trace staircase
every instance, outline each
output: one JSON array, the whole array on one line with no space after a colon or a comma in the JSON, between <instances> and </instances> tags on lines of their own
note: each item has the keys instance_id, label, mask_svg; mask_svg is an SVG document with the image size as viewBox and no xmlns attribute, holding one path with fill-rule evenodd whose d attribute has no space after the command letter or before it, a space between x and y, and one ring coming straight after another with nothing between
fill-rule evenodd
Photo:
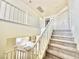
<instances>
[{"instance_id":1,"label":"staircase","mask_svg":"<svg viewBox=\"0 0 79 59\"><path fill-rule=\"evenodd\" d=\"M46 54L44 58L45 59L79 59L79 52L77 50L76 46L77 46L75 42L74 43L74 38L72 34L71 30L54 30L52 36L51 37L50 44L49 42L48 48L46 52Z\"/></svg>"}]
</instances>

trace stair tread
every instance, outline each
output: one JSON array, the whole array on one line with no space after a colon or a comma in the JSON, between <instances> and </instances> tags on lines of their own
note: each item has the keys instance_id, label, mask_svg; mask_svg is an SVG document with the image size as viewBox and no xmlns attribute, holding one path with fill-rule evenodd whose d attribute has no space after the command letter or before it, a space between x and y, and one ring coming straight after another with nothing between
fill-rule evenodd
<instances>
[{"instance_id":1,"label":"stair tread","mask_svg":"<svg viewBox=\"0 0 79 59\"><path fill-rule=\"evenodd\" d=\"M45 58L43 59L53 59L51 57L45 56Z\"/></svg>"},{"instance_id":2,"label":"stair tread","mask_svg":"<svg viewBox=\"0 0 79 59\"><path fill-rule=\"evenodd\" d=\"M44 59L52 59L50 57L46 56L45 55Z\"/></svg>"},{"instance_id":3,"label":"stair tread","mask_svg":"<svg viewBox=\"0 0 79 59\"><path fill-rule=\"evenodd\" d=\"M63 59L65 58L66 59L73 59L75 58L71 56L60 52L58 51L56 51L48 49L47 52L51 54L55 55Z\"/></svg>"},{"instance_id":4,"label":"stair tread","mask_svg":"<svg viewBox=\"0 0 79 59\"><path fill-rule=\"evenodd\" d=\"M74 44L77 44L72 41L65 40L55 39L51 39L51 40L63 42Z\"/></svg>"},{"instance_id":5,"label":"stair tread","mask_svg":"<svg viewBox=\"0 0 79 59\"><path fill-rule=\"evenodd\" d=\"M59 57L53 54L53 55L49 53L47 53L46 57L52 58L55 59L63 59Z\"/></svg>"},{"instance_id":6,"label":"stair tread","mask_svg":"<svg viewBox=\"0 0 79 59\"><path fill-rule=\"evenodd\" d=\"M63 37L74 38L73 36L69 36L61 35L53 35L51 36L56 36Z\"/></svg>"},{"instance_id":7,"label":"stair tread","mask_svg":"<svg viewBox=\"0 0 79 59\"><path fill-rule=\"evenodd\" d=\"M62 31L71 32L71 30L69 29L62 29L64 30L60 29L58 30L52 30L54 31L58 32L56 31Z\"/></svg>"},{"instance_id":8,"label":"stair tread","mask_svg":"<svg viewBox=\"0 0 79 59\"><path fill-rule=\"evenodd\" d=\"M64 36L62 35L67 36L72 36L72 33L70 32L54 32L51 34L56 35L61 35Z\"/></svg>"},{"instance_id":9,"label":"stair tread","mask_svg":"<svg viewBox=\"0 0 79 59\"><path fill-rule=\"evenodd\" d=\"M48 53L53 54L59 57L64 58L59 54L57 54L59 53L52 50L48 49L47 51Z\"/></svg>"},{"instance_id":10,"label":"stair tread","mask_svg":"<svg viewBox=\"0 0 79 59\"><path fill-rule=\"evenodd\" d=\"M57 47L63 49L75 52L78 51L74 48L68 47L56 44L49 44L49 45Z\"/></svg>"},{"instance_id":11,"label":"stair tread","mask_svg":"<svg viewBox=\"0 0 79 59\"><path fill-rule=\"evenodd\" d=\"M57 36L51 36L51 39L55 39L66 40L74 42L74 38L63 37Z\"/></svg>"}]
</instances>

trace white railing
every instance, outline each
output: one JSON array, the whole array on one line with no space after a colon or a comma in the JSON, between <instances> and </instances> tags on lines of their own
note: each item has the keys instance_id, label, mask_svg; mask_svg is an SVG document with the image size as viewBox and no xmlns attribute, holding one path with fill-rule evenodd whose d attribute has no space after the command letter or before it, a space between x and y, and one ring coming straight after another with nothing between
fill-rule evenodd
<instances>
[{"instance_id":1,"label":"white railing","mask_svg":"<svg viewBox=\"0 0 79 59\"><path fill-rule=\"evenodd\" d=\"M50 40L53 30L53 20L51 20L48 24L45 29L37 39L35 44L34 45L32 49L30 49L31 53L30 52L31 58L29 59L42 59L48 46L48 44Z\"/></svg>"},{"instance_id":2,"label":"white railing","mask_svg":"<svg viewBox=\"0 0 79 59\"><path fill-rule=\"evenodd\" d=\"M9 22L18 24L25 25L27 24L27 21L26 16L27 16L25 11L24 11L17 7L11 4L5 0L1 0L0 3L0 20Z\"/></svg>"},{"instance_id":3,"label":"white railing","mask_svg":"<svg viewBox=\"0 0 79 59\"><path fill-rule=\"evenodd\" d=\"M28 48L21 47L19 48L20 47L14 48L11 50L11 49L5 53L5 59L42 59L48 46L48 44L50 40L53 30L53 20L51 20L48 24L44 30L37 39L33 46L33 47L28 49Z\"/></svg>"},{"instance_id":4,"label":"white railing","mask_svg":"<svg viewBox=\"0 0 79 59\"><path fill-rule=\"evenodd\" d=\"M6 51L5 54L5 59L26 59L27 55L27 53L25 49L21 47L16 47L12 48Z\"/></svg>"}]
</instances>

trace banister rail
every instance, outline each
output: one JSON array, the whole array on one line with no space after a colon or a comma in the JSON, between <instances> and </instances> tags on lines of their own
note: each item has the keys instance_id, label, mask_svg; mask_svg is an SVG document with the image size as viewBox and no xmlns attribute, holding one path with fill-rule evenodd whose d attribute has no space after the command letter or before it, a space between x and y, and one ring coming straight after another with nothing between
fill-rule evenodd
<instances>
[{"instance_id":1,"label":"banister rail","mask_svg":"<svg viewBox=\"0 0 79 59\"><path fill-rule=\"evenodd\" d=\"M18 9L23 12L26 12L24 11L18 7L10 3L5 0L1 0L8 4L16 8L17 9Z\"/></svg>"},{"instance_id":2,"label":"banister rail","mask_svg":"<svg viewBox=\"0 0 79 59\"><path fill-rule=\"evenodd\" d=\"M8 49L5 53L5 59L42 59L48 46L48 44L50 40L52 34L53 28L53 20L51 20L48 24L44 30L39 36L33 46L33 47L29 49L22 46L17 47L19 46L15 46L9 50Z\"/></svg>"},{"instance_id":3,"label":"banister rail","mask_svg":"<svg viewBox=\"0 0 79 59\"><path fill-rule=\"evenodd\" d=\"M47 47L52 34L53 28L53 20L50 20L50 21L47 26L46 26L44 30L39 36L33 46L33 47L28 50L25 50L28 48L22 48L20 47L21 48L15 47L13 47L10 51L9 49L6 53L5 51L5 59L42 59ZM9 3L4 0L1 0L0 9L0 20L12 23L23 25L27 26L26 19L26 13L17 7Z\"/></svg>"},{"instance_id":4,"label":"banister rail","mask_svg":"<svg viewBox=\"0 0 79 59\"><path fill-rule=\"evenodd\" d=\"M5 59L26 59L27 53L25 49L21 47L14 47L10 49L5 52Z\"/></svg>"},{"instance_id":5,"label":"banister rail","mask_svg":"<svg viewBox=\"0 0 79 59\"><path fill-rule=\"evenodd\" d=\"M29 14L25 14L27 13L18 7L10 3L5 0L1 0L0 3L0 21L2 21L15 24L26 26L35 27L36 29L36 26L33 26L29 24L27 24L27 15Z\"/></svg>"},{"instance_id":6,"label":"banister rail","mask_svg":"<svg viewBox=\"0 0 79 59\"><path fill-rule=\"evenodd\" d=\"M37 39L33 47L34 48L37 43L40 39L43 34L46 30L51 22L51 20L47 25L43 31Z\"/></svg>"},{"instance_id":7,"label":"banister rail","mask_svg":"<svg viewBox=\"0 0 79 59\"><path fill-rule=\"evenodd\" d=\"M51 20L48 24L44 30L37 39L34 45L29 51L30 51L30 55L33 56L29 59L42 59L46 50L48 46L48 44L50 40L52 34L53 28L53 20Z\"/></svg>"},{"instance_id":8,"label":"banister rail","mask_svg":"<svg viewBox=\"0 0 79 59\"><path fill-rule=\"evenodd\" d=\"M3 19L7 21L7 20L13 22L21 23L22 24L27 24L23 22L26 21L25 16L26 18L26 14L25 11L24 11L17 7L4 0L1 0L0 3L0 19Z\"/></svg>"}]
</instances>

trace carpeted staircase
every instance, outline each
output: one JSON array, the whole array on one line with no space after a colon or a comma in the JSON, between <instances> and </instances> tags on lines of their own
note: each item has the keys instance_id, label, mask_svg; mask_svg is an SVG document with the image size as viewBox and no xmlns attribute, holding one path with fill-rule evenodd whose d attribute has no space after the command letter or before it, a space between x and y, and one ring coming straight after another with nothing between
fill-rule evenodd
<instances>
[{"instance_id":1,"label":"carpeted staircase","mask_svg":"<svg viewBox=\"0 0 79 59\"><path fill-rule=\"evenodd\" d=\"M45 55L44 59L79 59L79 52L77 50L77 46L75 42L74 43L74 38L72 34L71 30L54 30L49 44L48 47L48 48Z\"/></svg>"}]
</instances>

